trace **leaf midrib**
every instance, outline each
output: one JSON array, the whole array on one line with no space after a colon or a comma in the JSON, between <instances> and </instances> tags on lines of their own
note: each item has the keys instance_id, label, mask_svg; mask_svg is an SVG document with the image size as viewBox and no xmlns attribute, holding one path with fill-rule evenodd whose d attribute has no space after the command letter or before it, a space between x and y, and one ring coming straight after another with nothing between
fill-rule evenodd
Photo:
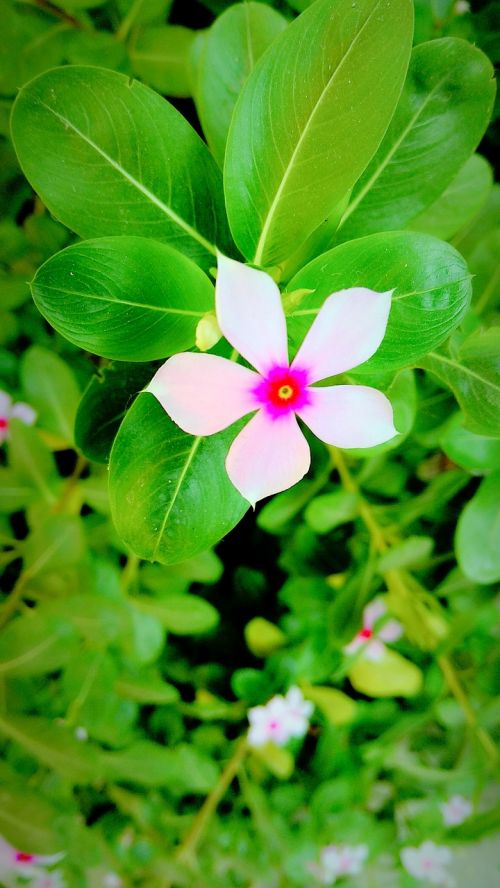
<instances>
[{"instance_id":1,"label":"leaf midrib","mask_svg":"<svg viewBox=\"0 0 500 888\"><path fill-rule=\"evenodd\" d=\"M201 436L197 436L194 440L190 449L184 466L180 474L169 505L165 513L158 535L156 544L152 556L152 560L156 559L157 554L167 523L180 491L185 478L202 440Z\"/></svg>"},{"instance_id":2,"label":"leaf midrib","mask_svg":"<svg viewBox=\"0 0 500 888\"><path fill-rule=\"evenodd\" d=\"M203 317L206 312L200 311L194 311L165 307L128 300L97 295L93 293L70 290L50 284L46 285L38 283L39 288L47 287L47 290L63 293L68 296L71 296L105 302L111 305L121 305L158 312L166 314L174 314L198 317ZM33 284L37 285L36 278Z\"/></svg>"},{"instance_id":3,"label":"leaf midrib","mask_svg":"<svg viewBox=\"0 0 500 888\"><path fill-rule=\"evenodd\" d=\"M284 189L293 169L295 162L318 110L333 83L335 78L349 56L368 23L379 7L381 0L377 0L376 4L372 9L328 80L323 89L308 118L290 158L274 198L269 209L258 241L253 263L257 265L261 263L266 241L270 228Z\"/></svg>"},{"instance_id":4,"label":"leaf midrib","mask_svg":"<svg viewBox=\"0 0 500 888\"><path fill-rule=\"evenodd\" d=\"M60 121L66 129L70 129L103 158L127 181L191 237L202 245L207 251L216 256L217 252L216 246L208 241L195 229L170 207L161 200L141 182L133 176L95 142L78 128L73 122L39 99L39 104Z\"/></svg>"},{"instance_id":5,"label":"leaf midrib","mask_svg":"<svg viewBox=\"0 0 500 888\"><path fill-rule=\"evenodd\" d=\"M500 385L498 385L494 382L470 369L467 365L459 363L453 360L435 352L430 352L426 357L439 361L452 367L456 370L477 379L483 385L492 389L497 393L500 394Z\"/></svg>"}]
</instances>

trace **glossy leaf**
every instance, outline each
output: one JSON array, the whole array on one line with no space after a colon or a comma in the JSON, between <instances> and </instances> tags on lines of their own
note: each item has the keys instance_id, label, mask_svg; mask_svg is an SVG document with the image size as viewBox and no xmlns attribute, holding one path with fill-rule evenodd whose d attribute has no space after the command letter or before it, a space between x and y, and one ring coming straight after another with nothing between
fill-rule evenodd
<instances>
[{"instance_id":1,"label":"glossy leaf","mask_svg":"<svg viewBox=\"0 0 500 888\"><path fill-rule=\"evenodd\" d=\"M35 345L25 352L21 366L21 379L26 398L36 411L39 425L60 439L63 445L72 444L74 435L74 422L80 397L80 391L74 375L66 362L57 355L45 348Z\"/></svg>"},{"instance_id":2,"label":"glossy leaf","mask_svg":"<svg viewBox=\"0 0 500 888\"><path fill-rule=\"evenodd\" d=\"M463 418L461 414L457 414L453 421L445 428L440 444L444 452L454 463L475 473L483 474L500 468L500 440L474 433L465 428L463 424Z\"/></svg>"},{"instance_id":3,"label":"glossy leaf","mask_svg":"<svg viewBox=\"0 0 500 888\"><path fill-rule=\"evenodd\" d=\"M354 372L363 374L393 370L410 365L427 352L446 339L463 317L470 302L471 286L469 273L463 258L449 245L423 234L408 232L392 232L385 234L378 234L340 245L307 265L288 283L287 290L291 293L310 290L288 305L288 328L294 352L298 347L322 304L327 296L344 288L363 286L381 292L394 289L387 331L380 347L372 358Z\"/></svg>"},{"instance_id":4,"label":"glossy leaf","mask_svg":"<svg viewBox=\"0 0 500 888\"><path fill-rule=\"evenodd\" d=\"M76 416L75 429L75 443L88 459L102 463L108 462L112 445L120 424L132 402L154 375L155 365L147 364L118 362L102 368L90 381L81 399Z\"/></svg>"},{"instance_id":5,"label":"glossy leaf","mask_svg":"<svg viewBox=\"0 0 500 888\"><path fill-rule=\"evenodd\" d=\"M127 361L146 361L167 356L194 346L196 327L201 317L213 307L213 288L207 276L189 259L167 245L143 238L129 237L114 237L87 241L69 247L48 260L38 271L32 283L33 296L40 311L61 334L80 347L105 357Z\"/></svg>"},{"instance_id":6,"label":"glossy leaf","mask_svg":"<svg viewBox=\"0 0 500 888\"><path fill-rule=\"evenodd\" d=\"M500 472L496 472L482 481L475 495L465 507L458 522L455 540L455 546L458 563L463 573L470 579L476 582L485 584L494 583L500 580L500 548L498 543L500 528Z\"/></svg>"},{"instance_id":7,"label":"glossy leaf","mask_svg":"<svg viewBox=\"0 0 500 888\"><path fill-rule=\"evenodd\" d=\"M203 129L212 152L222 166L227 136L236 101L243 85L260 57L277 36L286 26L287 22L277 11L261 3L246 2L233 5L217 18L206 34L198 71L196 94L196 103Z\"/></svg>"},{"instance_id":8,"label":"glossy leaf","mask_svg":"<svg viewBox=\"0 0 500 888\"><path fill-rule=\"evenodd\" d=\"M419 45L413 51L406 83L397 110L379 150L355 186L350 204L340 224L340 236L345 240L383 230L392 230L402 227L431 205L449 183L479 143L491 116L495 92L491 62L479 49L462 40L447 38Z\"/></svg>"},{"instance_id":9,"label":"glossy leaf","mask_svg":"<svg viewBox=\"0 0 500 888\"><path fill-rule=\"evenodd\" d=\"M207 268L214 263L215 245L229 249L219 172L206 147L184 118L165 100L144 85L110 70L91 67L70 66L48 71L21 89L14 106L12 118L12 136L23 172L51 212L62 222L82 237L113 235L138 235L168 242Z\"/></svg>"},{"instance_id":10,"label":"glossy leaf","mask_svg":"<svg viewBox=\"0 0 500 888\"><path fill-rule=\"evenodd\" d=\"M248 79L236 107L228 139L224 172L227 209L234 239L246 258L259 265L274 265L286 259L319 226L360 175L380 143L399 97L409 59L412 29L412 4L406 0L319 0L279 36Z\"/></svg>"},{"instance_id":11,"label":"glossy leaf","mask_svg":"<svg viewBox=\"0 0 500 888\"><path fill-rule=\"evenodd\" d=\"M167 564L183 561L215 544L237 524L249 506L230 482L224 467L226 455L235 433L234 428L207 438L194 438L182 432L170 419L152 395L145 393L139 396L125 418L113 446L110 463L110 493L113 518L119 534L137 555L148 560L157 560Z\"/></svg>"},{"instance_id":12,"label":"glossy leaf","mask_svg":"<svg viewBox=\"0 0 500 888\"><path fill-rule=\"evenodd\" d=\"M408 228L430 234L448 240L474 218L486 202L492 186L492 170L487 161L480 155L474 154L465 163L447 187L431 205L408 223Z\"/></svg>"},{"instance_id":13,"label":"glossy leaf","mask_svg":"<svg viewBox=\"0 0 500 888\"><path fill-rule=\"evenodd\" d=\"M328 533L336 527L353 520L358 515L359 498L356 494L342 490L336 490L319 496L311 500L305 511L305 519L310 528L319 534Z\"/></svg>"},{"instance_id":14,"label":"glossy leaf","mask_svg":"<svg viewBox=\"0 0 500 888\"><path fill-rule=\"evenodd\" d=\"M484 332L478 331L465 340L455 356L439 352L432 352L418 362L420 366L433 373L452 390L465 415L465 427L476 434L500 438L500 327L494 327Z\"/></svg>"},{"instance_id":15,"label":"glossy leaf","mask_svg":"<svg viewBox=\"0 0 500 888\"><path fill-rule=\"evenodd\" d=\"M307 699L313 702L329 722L334 725L342 725L347 724L352 721L356 713L356 704L350 697L337 689L331 687L307 685L304 689L304 693Z\"/></svg>"},{"instance_id":16,"label":"glossy leaf","mask_svg":"<svg viewBox=\"0 0 500 888\"><path fill-rule=\"evenodd\" d=\"M130 49L130 57L134 73L155 89L164 94L177 97L187 97L191 95L189 61L189 56L195 33L187 28L173 25L160 25L143 28L135 38Z\"/></svg>"},{"instance_id":17,"label":"glossy leaf","mask_svg":"<svg viewBox=\"0 0 500 888\"><path fill-rule=\"evenodd\" d=\"M473 281L473 307L476 314L480 315L490 313L497 310L500 303L500 225L490 231L488 235L479 242L469 257L469 265L471 272L474 276Z\"/></svg>"}]
</instances>

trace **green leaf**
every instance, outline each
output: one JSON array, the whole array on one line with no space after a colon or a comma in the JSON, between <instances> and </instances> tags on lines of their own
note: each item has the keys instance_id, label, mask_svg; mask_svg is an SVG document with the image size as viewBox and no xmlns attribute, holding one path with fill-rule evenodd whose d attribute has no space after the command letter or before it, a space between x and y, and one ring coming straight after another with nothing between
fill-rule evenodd
<instances>
[{"instance_id":1,"label":"green leaf","mask_svg":"<svg viewBox=\"0 0 500 888\"><path fill-rule=\"evenodd\" d=\"M451 423L446 426L440 441L440 446L449 459L458 465L475 473L483 474L500 468L500 440L476 434L465 428L463 424L463 418L461 414L457 414Z\"/></svg>"},{"instance_id":2,"label":"green leaf","mask_svg":"<svg viewBox=\"0 0 500 888\"><path fill-rule=\"evenodd\" d=\"M7 0L0 0L0 16L2 23L2 63L0 75L0 95L14 95L19 87L46 69L61 63L64 55L64 41L70 29L66 23L49 19L41 12Z\"/></svg>"},{"instance_id":3,"label":"green leaf","mask_svg":"<svg viewBox=\"0 0 500 888\"><path fill-rule=\"evenodd\" d=\"M213 288L208 278L195 264L171 247L145 238L127 237L113 237L87 241L71 246L49 259L38 271L32 283L33 297L40 311L59 333L82 348L108 358L130 361L146 361L164 357L191 348L195 342L196 327L200 319L214 304Z\"/></svg>"},{"instance_id":4,"label":"green leaf","mask_svg":"<svg viewBox=\"0 0 500 888\"><path fill-rule=\"evenodd\" d=\"M68 706L68 714L72 723L84 727L92 738L107 745L120 747L131 741L132 733L131 729L137 718L138 706L133 700L124 700L115 687L117 676L117 669L112 657L101 650L91 650L83 657L74 658L69 664L65 671L62 682L62 690Z\"/></svg>"},{"instance_id":5,"label":"green leaf","mask_svg":"<svg viewBox=\"0 0 500 888\"><path fill-rule=\"evenodd\" d=\"M490 119L495 92L491 62L481 51L464 40L445 38L417 46L413 51L406 83L394 117L378 151L355 186L350 204L340 224L341 238L347 240L383 230L392 230L402 227L431 205L451 181L478 144Z\"/></svg>"},{"instance_id":6,"label":"green leaf","mask_svg":"<svg viewBox=\"0 0 500 888\"><path fill-rule=\"evenodd\" d=\"M169 791L181 795L187 792L207 793L217 780L218 768L205 754L186 744L182 744L173 749L167 749L155 743L145 740L137 742L125 750L118 752L104 754L103 758L108 776L113 780L122 780L147 787L166 787Z\"/></svg>"},{"instance_id":7,"label":"green leaf","mask_svg":"<svg viewBox=\"0 0 500 888\"><path fill-rule=\"evenodd\" d=\"M276 495L266 502L257 515L257 525L268 533L279 534L286 533L292 520L309 501L311 497L318 488L317 481L303 480L291 488Z\"/></svg>"},{"instance_id":8,"label":"green leaf","mask_svg":"<svg viewBox=\"0 0 500 888\"><path fill-rule=\"evenodd\" d=\"M237 98L248 76L263 53L288 23L277 11L260 3L246 2L233 5L217 18L206 34L199 67L196 94L196 105L207 141L214 155L222 166L227 137Z\"/></svg>"},{"instance_id":9,"label":"green leaf","mask_svg":"<svg viewBox=\"0 0 500 888\"><path fill-rule=\"evenodd\" d=\"M386 372L410 365L446 339L464 316L470 302L471 290L470 276L464 260L453 247L427 235L410 232L392 232L373 235L341 245L312 261L289 282L286 289L292 293L298 290L313 290L310 294L305 293L289 313L288 328L294 351L298 348L311 324L327 296L344 288L363 286L381 292L394 289L388 325L383 342L373 357L356 369L355 373Z\"/></svg>"},{"instance_id":10,"label":"green leaf","mask_svg":"<svg viewBox=\"0 0 500 888\"><path fill-rule=\"evenodd\" d=\"M44 444L35 430L18 420L13 420L10 424L10 431L9 454L11 467L18 482L30 486L37 497L45 501L46 505L53 506L57 499L54 489L57 479L55 464L51 453Z\"/></svg>"},{"instance_id":11,"label":"green leaf","mask_svg":"<svg viewBox=\"0 0 500 888\"><path fill-rule=\"evenodd\" d=\"M13 847L31 854L50 854L59 852L62 847L62 841L54 827L58 812L47 800L42 797L39 791L35 792L23 785L10 787L5 786L0 789L0 833ZM29 818L25 815L29 809Z\"/></svg>"},{"instance_id":12,"label":"green leaf","mask_svg":"<svg viewBox=\"0 0 500 888\"><path fill-rule=\"evenodd\" d=\"M410 536L400 543L391 547L388 552L380 557L378 564L378 570L380 574L390 570L417 567L427 560L431 555L434 545L434 541L432 537L424 536Z\"/></svg>"},{"instance_id":13,"label":"green leaf","mask_svg":"<svg viewBox=\"0 0 500 888\"><path fill-rule=\"evenodd\" d=\"M247 623L244 629L244 636L247 645L252 654L257 657L266 657L283 647L287 641L287 637L280 628L262 617L255 617Z\"/></svg>"},{"instance_id":14,"label":"green leaf","mask_svg":"<svg viewBox=\"0 0 500 888\"><path fill-rule=\"evenodd\" d=\"M414 664L403 657L395 651L386 648L383 657L380 661L373 661L365 659L361 655L349 669L348 676L351 683L357 691L372 697L415 696L421 689L423 676L421 670Z\"/></svg>"},{"instance_id":15,"label":"green leaf","mask_svg":"<svg viewBox=\"0 0 500 888\"><path fill-rule=\"evenodd\" d=\"M432 352L418 362L420 366L434 374L452 390L465 415L465 426L468 430L484 436L500 437L500 327L494 327L486 331L477 331L467 338L454 356L438 352Z\"/></svg>"},{"instance_id":16,"label":"green leaf","mask_svg":"<svg viewBox=\"0 0 500 888\"><path fill-rule=\"evenodd\" d=\"M121 675L116 684L116 689L119 695L142 704L166 705L178 702L180 696L176 687L162 680L158 672L149 669L147 672L136 674L125 674Z\"/></svg>"},{"instance_id":17,"label":"green leaf","mask_svg":"<svg viewBox=\"0 0 500 888\"><path fill-rule=\"evenodd\" d=\"M479 242L471 254L468 261L473 278L473 307L476 314L480 316L485 310L489 312L497 310L500 300L500 264L498 260L500 253L500 227L496 227L485 237Z\"/></svg>"},{"instance_id":18,"label":"green leaf","mask_svg":"<svg viewBox=\"0 0 500 888\"><path fill-rule=\"evenodd\" d=\"M177 635L194 635L203 634L212 630L219 623L219 615L216 609L209 602L202 598L194 595L177 595L173 594L161 599L138 596L133 598L132 602L138 610L157 619L165 629Z\"/></svg>"},{"instance_id":19,"label":"green leaf","mask_svg":"<svg viewBox=\"0 0 500 888\"><path fill-rule=\"evenodd\" d=\"M73 626L63 619L35 610L35 613L28 613L11 621L0 635L0 675L6 674L19 676L38 675L58 670L74 656L76 635Z\"/></svg>"},{"instance_id":20,"label":"green leaf","mask_svg":"<svg viewBox=\"0 0 500 888\"><path fill-rule=\"evenodd\" d=\"M187 97L191 96L189 58L195 32L185 27L172 25L161 25L144 28L138 33L129 50L133 73L163 94L178 97Z\"/></svg>"},{"instance_id":21,"label":"green leaf","mask_svg":"<svg viewBox=\"0 0 500 888\"><path fill-rule=\"evenodd\" d=\"M62 222L84 238L112 235L139 235L173 243L175 247L206 268L213 264L217 246L229 249L219 171L207 148L179 112L146 86L123 75L102 68L69 66L46 72L21 89L14 105L11 124L14 143L23 172L51 212Z\"/></svg>"},{"instance_id":22,"label":"green leaf","mask_svg":"<svg viewBox=\"0 0 500 888\"><path fill-rule=\"evenodd\" d=\"M318 0L277 38L247 80L236 107L228 138L224 171L227 209L234 238L243 254L256 265L274 265L286 259L322 222L359 177L381 141L398 100L406 72L411 44L413 12L409 0L359 0L353 5L351 0Z\"/></svg>"},{"instance_id":23,"label":"green leaf","mask_svg":"<svg viewBox=\"0 0 500 888\"><path fill-rule=\"evenodd\" d=\"M112 445L120 424L135 397L153 377L156 365L120 362L101 368L98 375L93 376L84 392L77 411L75 426L75 443L85 456L94 461L101 463L108 463Z\"/></svg>"},{"instance_id":24,"label":"green leaf","mask_svg":"<svg viewBox=\"0 0 500 888\"><path fill-rule=\"evenodd\" d=\"M45 718L20 716L2 715L0 719L0 734L17 743L41 763L77 785L86 785L100 781L101 767L97 749L89 744L79 742L70 730Z\"/></svg>"},{"instance_id":25,"label":"green leaf","mask_svg":"<svg viewBox=\"0 0 500 888\"><path fill-rule=\"evenodd\" d=\"M492 171L488 162L480 155L474 154L464 164L448 186L430 206L409 222L408 228L430 234L448 240L475 217L486 202L492 186Z\"/></svg>"},{"instance_id":26,"label":"green leaf","mask_svg":"<svg viewBox=\"0 0 500 888\"><path fill-rule=\"evenodd\" d=\"M34 344L24 353L21 365L21 382L28 401L37 411L39 425L59 438L67 445L73 442L75 416L80 397L80 390L73 374L66 362L57 355L47 349Z\"/></svg>"},{"instance_id":27,"label":"green leaf","mask_svg":"<svg viewBox=\"0 0 500 888\"><path fill-rule=\"evenodd\" d=\"M10 514L26 507L36 498L36 492L31 484L7 467L0 466L0 514L5 513Z\"/></svg>"},{"instance_id":28,"label":"green leaf","mask_svg":"<svg viewBox=\"0 0 500 888\"><path fill-rule=\"evenodd\" d=\"M500 548L498 544L500 529L500 472L496 472L482 481L476 493L464 509L458 522L455 540L456 554L460 569L470 579L479 583L489 584L500 580Z\"/></svg>"},{"instance_id":29,"label":"green leaf","mask_svg":"<svg viewBox=\"0 0 500 888\"><path fill-rule=\"evenodd\" d=\"M334 725L342 725L347 724L353 720L356 712L356 703L348 696L342 692L334 688L323 686L304 685L303 689L305 697L314 703L328 721Z\"/></svg>"},{"instance_id":30,"label":"green leaf","mask_svg":"<svg viewBox=\"0 0 500 888\"><path fill-rule=\"evenodd\" d=\"M322 534L328 533L336 527L353 520L358 514L359 497L355 494L342 490L336 490L314 498L308 505L305 511L305 519L307 524L315 533Z\"/></svg>"},{"instance_id":31,"label":"green leaf","mask_svg":"<svg viewBox=\"0 0 500 888\"><path fill-rule=\"evenodd\" d=\"M43 522L29 535L24 548L24 566L28 570L31 579L39 574L56 571L78 563L83 557L85 550L85 544L81 519L75 516L57 515L45 515Z\"/></svg>"},{"instance_id":32,"label":"green leaf","mask_svg":"<svg viewBox=\"0 0 500 888\"><path fill-rule=\"evenodd\" d=\"M110 493L112 513L118 533L137 555L143 558L168 564L182 561L212 546L235 526L249 507L230 482L224 467L226 455L235 433L234 426L222 433L205 438L194 438L182 432L169 418L152 394L143 393L136 400L122 423L112 450L110 464Z\"/></svg>"}]
</instances>

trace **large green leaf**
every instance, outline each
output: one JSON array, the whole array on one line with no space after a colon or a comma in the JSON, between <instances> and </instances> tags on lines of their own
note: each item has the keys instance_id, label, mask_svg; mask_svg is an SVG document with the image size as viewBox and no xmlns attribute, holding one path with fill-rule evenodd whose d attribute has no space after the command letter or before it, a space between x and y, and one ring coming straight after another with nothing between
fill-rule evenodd
<instances>
[{"instance_id":1,"label":"large green leaf","mask_svg":"<svg viewBox=\"0 0 500 888\"><path fill-rule=\"evenodd\" d=\"M470 301L471 288L470 277L464 260L453 247L427 235L409 232L393 232L368 237L340 245L307 265L288 284L289 331L294 349L298 346L327 296L344 288L363 286L379 291L394 290L391 311L385 337L376 354L355 372L386 371L409 365L445 340L463 317Z\"/></svg>"},{"instance_id":2,"label":"large green leaf","mask_svg":"<svg viewBox=\"0 0 500 888\"><path fill-rule=\"evenodd\" d=\"M424 232L448 240L475 217L486 202L492 186L492 171L488 162L480 154L474 154L464 164L445 190L428 208L411 220L408 225L410 229Z\"/></svg>"},{"instance_id":3,"label":"large green leaf","mask_svg":"<svg viewBox=\"0 0 500 888\"><path fill-rule=\"evenodd\" d=\"M135 397L153 377L156 365L148 363L127 363L117 362L102 368L90 381L83 395L78 408L75 425L75 441L78 448L91 460L103 463L108 462L112 445L120 424Z\"/></svg>"},{"instance_id":4,"label":"large green leaf","mask_svg":"<svg viewBox=\"0 0 500 888\"><path fill-rule=\"evenodd\" d=\"M58 836L57 829L54 825L56 821L58 812L46 799L41 796L39 789L34 792L21 783L10 787L5 786L0 789L0 829L2 836L15 847L29 853L45 854L59 852L62 846L62 838ZM29 818L25 815L29 809Z\"/></svg>"},{"instance_id":5,"label":"large green leaf","mask_svg":"<svg viewBox=\"0 0 500 888\"><path fill-rule=\"evenodd\" d=\"M167 245L140 237L111 237L92 240L71 246L51 258L39 269L32 283L33 296L40 311L61 334L82 348L108 358L130 361L146 361L167 356L192 347L195 342L196 326L201 318L214 304L213 288L207 276L189 259Z\"/></svg>"},{"instance_id":6,"label":"large green leaf","mask_svg":"<svg viewBox=\"0 0 500 888\"><path fill-rule=\"evenodd\" d=\"M379 231L400 228L428 207L442 192L478 144L490 119L495 92L492 65L480 50L463 40L447 38L419 45L413 51L407 81L394 117L379 150L357 183L349 206L340 225L342 239L346 240Z\"/></svg>"},{"instance_id":7,"label":"large green leaf","mask_svg":"<svg viewBox=\"0 0 500 888\"><path fill-rule=\"evenodd\" d=\"M195 32L184 27L172 25L160 25L142 28L135 38L130 49L130 57L134 73L154 88L167 95L181 97L191 96L189 62L189 55Z\"/></svg>"},{"instance_id":8,"label":"large green leaf","mask_svg":"<svg viewBox=\"0 0 500 888\"><path fill-rule=\"evenodd\" d=\"M11 123L13 140L24 173L49 209L59 220L83 237L110 235L139 235L169 242L207 268L214 263L215 245L227 249L228 239L219 172L205 145L186 121L169 103L144 85L116 72L94 67L67 66L46 72L21 89L14 106Z\"/></svg>"},{"instance_id":9,"label":"large green leaf","mask_svg":"<svg viewBox=\"0 0 500 888\"><path fill-rule=\"evenodd\" d=\"M400 94L409 58L412 29L412 4L407 0L319 0L279 36L250 75L236 107L228 138L225 166L226 201L233 236L244 255L258 265L274 265L287 258L315 230L359 177L383 137Z\"/></svg>"},{"instance_id":10,"label":"large green leaf","mask_svg":"<svg viewBox=\"0 0 500 888\"><path fill-rule=\"evenodd\" d=\"M485 584L494 583L500 580L500 549L499 545L500 527L500 472L496 472L482 481L475 495L466 506L459 519L455 540L457 559L462 572L470 579L476 582Z\"/></svg>"},{"instance_id":11,"label":"large green leaf","mask_svg":"<svg viewBox=\"0 0 500 888\"><path fill-rule=\"evenodd\" d=\"M431 352L419 361L419 366L430 371L451 388L464 412L466 428L481 435L500 437L500 327L495 327L483 332L478 331L465 340L456 355L438 352Z\"/></svg>"},{"instance_id":12,"label":"large green leaf","mask_svg":"<svg viewBox=\"0 0 500 888\"><path fill-rule=\"evenodd\" d=\"M287 22L277 11L260 3L246 2L233 5L217 18L207 33L199 65L196 93L196 102L204 133L215 157L222 164L231 119L238 96L244 83L260 57L274 39L286 26Z\"/></svg>"},{"instance_id":13,"label":"large green leaf","mask_svg":"<svg viewBox=\"0 0 500 888\"><path fill-rule=\"evenodd\" d=\"M169 418L152 394L142 393L136 400L122 423L111 453L110 466L110 495L113 518L119 534L135 553L145 559L171 563L180 562L212 546L234 527L249 506L229 481L224 464L229 446L235 434L234 428L206 438L194 438L181 431Z\"/></svg>"}]
</instances>

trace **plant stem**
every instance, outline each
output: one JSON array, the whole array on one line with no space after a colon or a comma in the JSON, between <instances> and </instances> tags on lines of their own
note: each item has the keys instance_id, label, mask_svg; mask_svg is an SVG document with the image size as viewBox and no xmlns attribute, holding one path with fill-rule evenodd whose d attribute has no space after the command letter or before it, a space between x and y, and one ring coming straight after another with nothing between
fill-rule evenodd
<instances>
[{"instance_id":1,"label":"plant stem","mask_svg":"<svg viewBox=\"0 0 500 888\"><path fill-rule=\"evenodd\" d=\"M197 814L190 829L179 848L175 858L180 861L187 861L192 860L198 845L211 818L215 813L218 806L236 775L244 759L248 749L245 737L237 741L232 755L222 772L218 782L207 797Z\"/></svg>"},{"instance_id":2,"label":"plant stem","mask_svg":"<svg viewBox=\"0 0 500 888\"><path fill-rule=\"evenodd\" d=\"M498 753L495 745L487 731L478 724L476 714L449 658L443 655L437 657L437 661L449 689L462 709L467 723L473 731L491 763L495 765L498 760ZM352 476L340 451L332 447L330 451L341 481L345 489L350 492L355 493L360 497L359 514L369 532L373 548L378 554L383 554L389 550L390 546L384 534L384 530L375 519L372 508L363 498L356 480ZM404 571L392 569L382 573L390 593L401 602L413 602L415 594L409 584L410 574L407 582ZM419 634L428 634L429 627L425 625L420 614L421 627L417 627ZM418 619L419 613L418 608L412 607L412 613Z\"/></svg>"},{"instance_id":3,"label":"plant stem","mask_svg":"<svg viewBox=\"0 0 500 888\"><path fill-rule=\"evenodd\" d=\"M60 514L65 511L71 499L72 494L83 472L88 465L88 461L85 457L78 455L74 469L71 475L67 479L59 498L52 508L53 514Z\"/></svg>"}]
</instances>

